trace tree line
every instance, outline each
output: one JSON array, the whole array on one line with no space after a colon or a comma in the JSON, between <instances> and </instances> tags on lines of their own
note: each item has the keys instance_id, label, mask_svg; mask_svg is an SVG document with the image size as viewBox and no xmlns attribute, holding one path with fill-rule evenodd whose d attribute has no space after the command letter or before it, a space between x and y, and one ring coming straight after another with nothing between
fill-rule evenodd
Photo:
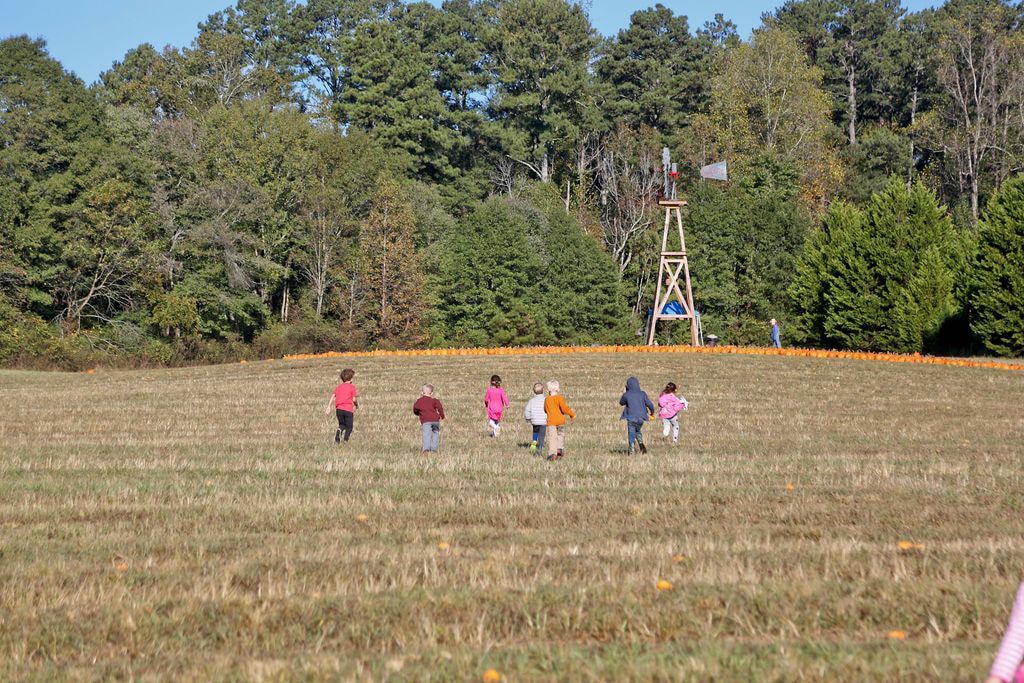
<instances>
[{"instance_id":1,"label":"tree line","mask_svg":"<svg viewBox=\"0 0 1024 683\"><path fill-rule=\"evenodd\" d=\"M952 0L941 7L911 14L893 0L791 0L769 14L746 41L721 14L697 29L662 4L633 14L628 26L609 39L598 36L582 6L566 0L447 0L440 5L392 0L243 0L202 22L190 46L133 49L88 87L47 54L44 40L15 35L0 45L0 363L78 365L99 361L178 363L369 347L619 342L635 339L652 303L660 240L661 147L681 160L695 296L706 331L734 343L763 342L768 317L782 319L789 341L819 346L898 351L1024 353L1024 89L1023 11L1000 0ZM729 183L704 183L695 169L720 159L730 162Z\"/></svg>"}]
</instances>

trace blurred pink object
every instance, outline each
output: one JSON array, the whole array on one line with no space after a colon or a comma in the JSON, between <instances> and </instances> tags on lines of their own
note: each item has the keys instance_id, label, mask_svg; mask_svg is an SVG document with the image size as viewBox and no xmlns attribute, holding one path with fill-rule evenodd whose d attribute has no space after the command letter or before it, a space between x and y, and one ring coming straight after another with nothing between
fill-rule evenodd
<instances>
[{"instance_id":1,"label":"blurred pink object","mask_svg":"<svg viewBox=\"0 0 1024 683\"><path fill-rule=\"evenodd\" d=\"M1024 582L1019 587L1014 602L1009 621L998 652L990 672L990 676L1007 682L1024 683L1024 667L1021 662L1024 657Z\"/></svg>"}]
</instances>

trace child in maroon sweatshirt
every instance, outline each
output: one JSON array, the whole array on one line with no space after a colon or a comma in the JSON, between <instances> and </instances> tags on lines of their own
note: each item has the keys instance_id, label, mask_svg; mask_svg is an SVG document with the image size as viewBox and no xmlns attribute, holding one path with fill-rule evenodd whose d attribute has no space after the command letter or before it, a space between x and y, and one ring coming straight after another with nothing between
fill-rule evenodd
<instances>
[{"instance_id":1,"label":"child in maroon sweatshirt","mask_svg":"<svg viewBox=\"0 0 1024 683\"><path fill-rule=\"evenodd\" d=\"M413 404L413 413L420 418L422 433L422 450L424 454L437 451L439 443L439 434L441 426L441 422L445 417L443 406L439 400L433 397L434 387L428 384L422 387L422 396Z\"/></svg>"}]
</instances>

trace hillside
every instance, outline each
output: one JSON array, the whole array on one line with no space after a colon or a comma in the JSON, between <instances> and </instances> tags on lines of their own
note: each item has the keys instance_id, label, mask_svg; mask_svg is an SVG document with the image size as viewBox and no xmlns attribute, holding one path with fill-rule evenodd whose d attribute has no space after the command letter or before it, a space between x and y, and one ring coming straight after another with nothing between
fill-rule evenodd
<instances>
[{"instance_id":1,"label":"hillside","mask_svg":"<svg viewBox=\"0 0 1024 683\"><path fill-rule=\"evenodd\" d=\"M999 370L812 358L616 353L501 357L419 357L278 361L177 370L67 374L0 372L0 605L0 679L176 678L477 680L492 666L509 679L892 680L979 679L991 663L1024 563L1020 457L1024 434L1024 374ZM651 455L627 459L617 399L630 373L654 396L671 379L691 402L680 447L663 444L656 422L645 429ZM579 418L568 433L567 458L554 464L532 457L521 446L529 432L519 416L533 382L557 377ZM352 444L336 448L323 407L343 362L355 367L362 403ZM421 457L412 403L422 382L434 382L449 414L438 458ZM500 441L487 439L482 398L490 374L501 374L513 403Z\"/></svg>"}]
</instances>

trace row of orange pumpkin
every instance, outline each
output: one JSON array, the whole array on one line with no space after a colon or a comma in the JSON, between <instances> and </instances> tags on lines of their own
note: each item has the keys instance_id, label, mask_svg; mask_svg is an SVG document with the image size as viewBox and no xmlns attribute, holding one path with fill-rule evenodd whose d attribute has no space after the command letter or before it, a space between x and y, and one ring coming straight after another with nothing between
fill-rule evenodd
<instances>
[{"instance_id":1,"label":"row of orange pumpkin","mask_svg":"<svg viewBox=\"0 0 1024 683\"><path fill-rule=\"evenodd\" d=\"M1013 371L1024 371L1024 364L907 354L791 348L777 348L728 346L704 347L682 345L656 346L604 345L600 346L494 347L490 348L464 348L330 352L318 354L299 354L283 356L285 360L413 356L482 356L505 355L539 355L581 353L692 353L758 355L866 360L901 363L911 363L995 369Z\"/></svg>"}]
</instances>

